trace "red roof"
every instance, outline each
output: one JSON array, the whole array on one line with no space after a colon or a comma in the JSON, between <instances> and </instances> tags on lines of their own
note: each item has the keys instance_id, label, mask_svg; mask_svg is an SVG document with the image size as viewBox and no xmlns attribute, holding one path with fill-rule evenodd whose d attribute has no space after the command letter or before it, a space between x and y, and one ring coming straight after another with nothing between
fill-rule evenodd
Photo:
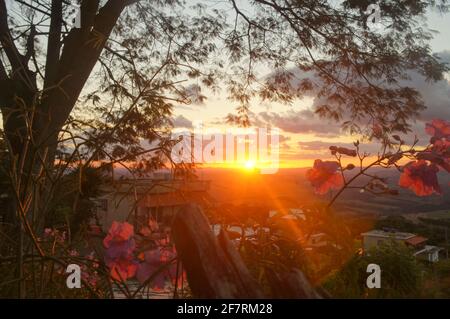
<instances>
[{"instance_id":1,"label":"red roof","mask_svg":"<svg viewBox=\"0 0 450 319\"><path fill-rule=\"evenodd\" d=\"M411 245L414 246L421 244L427 241L428 239L424 237L420 236L415 236L410 238L404 241L406 242L406 243Z\"/></svg>"}]
</instances>

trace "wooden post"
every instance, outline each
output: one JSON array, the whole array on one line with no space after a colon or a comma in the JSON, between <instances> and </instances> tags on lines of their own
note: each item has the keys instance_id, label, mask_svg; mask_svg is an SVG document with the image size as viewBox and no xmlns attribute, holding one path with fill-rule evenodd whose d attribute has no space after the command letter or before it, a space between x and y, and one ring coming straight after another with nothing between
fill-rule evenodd
<instances>
[{"instance_id":1,"label":"wooden post","mask_svg":"<svg viewBox=\"0 0 450 319\"><path fill-rule=\"evenodd\" d=\"M221 231L219 235L215 236L206 217L197 205L188 205L179 210L173 222L172 233L178 254L186 271L190 288L196 298L263 298L267 297L290 298L321 298L302 272L298 269L294 268L285 273L271 271L270 285L274 294L265 296L255 279L251 275L247 267L233 244L229 239L225 231Z\"/></svg>"},{"instance_id":2,"label":"wooden post","mask_svg":"<svg viewBox=\"0 0 450 319\"><path fill-rule=\"evenodd\" d=\"M302 271L297 268L291 268L288 272L282 273L276 272L270 269L267 269L270 275L268 276L273 298L298 299L322 299L323 297L314 289L305 276Z\"/></svg>"},{"instance_id":3,"label":"wooden post","mask_svg":"<svg viewBox=\"0 0 450 319\"><path fill-rule=\"evenodd\" d=\"M223 233L217 238L213 233L206 217L198 206L192 205L187 205L178 212L173 224L172 232L176 248L187 274L189 285L193 293L195 298L263 298L264 296L256 281L252 278L247 268L225 233Z\"/></svg>"}]
</instances>

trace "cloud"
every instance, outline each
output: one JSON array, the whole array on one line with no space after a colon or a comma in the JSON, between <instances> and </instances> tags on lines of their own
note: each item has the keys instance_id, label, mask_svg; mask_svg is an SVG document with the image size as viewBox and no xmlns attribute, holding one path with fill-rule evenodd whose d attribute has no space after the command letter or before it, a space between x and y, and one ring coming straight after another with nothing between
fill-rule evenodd
<instances>
[{"instance_id":1,"label":"cloud","mask_svg":"<svg viewBox=\"0 0 450 319\"><path fill-rule=\"evenodd\" d=\"M416 122L412 124L412 132L409 137L405 138L406 141L412 140L415 133L419 139L421 144L423 145L428 143L429 137L425 132L425 123L430 122L434 119L450 119L450 83L446 79L434 82L427 81L424 76L415 72L409 72L410 80L400 82L403 85L407 85L417 90L421 95L421 97L426 107L426 109L421 112ZM450 51L444 51L445 54L441 53L437 54L440 56L446 56L446 58L450 63Z\"/></svg>"},{"instance_id":2,"label":"cloud","mask_svg":"<svg viewBox=\"0 0 450 319\"><path fill-rule=\"evenodd\" d=\"M441 62L446 62L444 63L450 64L450 50L446 50L442 51L435 54L443 61Z\"/></svg>"},{"instance_id":3,"label":"cloud","mask_svg":"<svg viewBox=\"0 0 450 319\"><path fill-rule=\"evenodd\" d=\"M279 143L283 143L291 140L291 138L287 136L283 135L280 134L279 137Z\"/></svg>"},{"instance_id":4,"label":"cloud","mask_svg":"<svg viewBox=\"0 0 450 319\"><path fill-rule=\"evenodd\" d=\"M336 123L331 122L320 118L310 110L301 110L297 111L291 110L283 113L267 112L261 112L256 115L260 122L264 122L283 130L284 132L297 134L301 133L306 134L313 134L324 137L333 137L338 136L341 132L340 126Z\"/></svg>"},{"instance_id":5,"label":"cloud","mask_svg":"<svg viewBox=\"0 0 450 319\"><path fill-rule=\"evenodd\" d=\"M420 120L427 121L437 118L450 119L450 84L447 80L443 80L435 82L427 82L424 76L416 73L410 73L411 79L405 83L418 90L420 93L427 108L420 115Z\"/></svg>"},{"instance_id":6,"label":"cloud","mask_svg":"<svg viewBox=\"0 0 450 319\"><path fill-rule=\"evenodd\" d=\"M191 121L182 115L180 115L173 119L173 124L175 128L192 128L193 126L192 121Z\"/></svg>"},{"instance_id":7,"label":"cloud","mask_svg":"<svg viewBox=\"0 0 450 319\"><path fill-rule=\"evenodd\" d=\"M331 145L340 147L353 148L355 146L351 143L340 143L326 142L317 140L315 141L302 142L302 141L298 142L298 146L303 150L312 151L319 151L328 150Z\"/></svg>"},{"instance_id":8,"label":"cloud","mask_svg":"<svg viewBox=\"0 0 450 319\"><path fill-rule=\"evenodd\" d=\"M313 109L322 103L321 99L317 97L317 92L322 80L318 76L311 72L305 72L297 68L293 68L287 71L291 75L286 81L279 83L281 89L291 94L295 94L307 78L312 84L311 89L305 93L305 96L313 97L313 102L310 110L302 111L293 111L284 114L270 113L259 113L264 120L271 122L287 132L296 133L313 133L318 137L326 137L334 134L337 135L341 132L338 123L334 122L325 121L314 114ZM399 81L399 85L411 87L415 89L420 93L424 103L427 107L420 115L413 127L414 130L419 130L416 134L422 134L425 123L435 118L450 119L450 85L449 81L445 79L434 82L427 81L425 77L416 71L408 71L409 79ZM450 64L450 50L445 50L435 54L443 61ZM275 81L276 77L283 73L277 72L273 72L266 77L266 81Z\"/></svg>"},{"instance_id":9,"label":"cloud","mask_svg":"<svg viewBox=\"0 0 450 319\"><path fill-rule=\"evenodd\" d=\"M325 141L315 140L313 141L299 141L297 144L299 148L299 157L303 158L305 154L315 154L316 156L324 154L330 155L329 147L332 146L342 147L350 149L356 149L353 143L331 142ZM361 154L365 152L374 155L381 151L381 145L373 141L366 143L361 143L359 147Z\"/></svg>"}]
</instances>

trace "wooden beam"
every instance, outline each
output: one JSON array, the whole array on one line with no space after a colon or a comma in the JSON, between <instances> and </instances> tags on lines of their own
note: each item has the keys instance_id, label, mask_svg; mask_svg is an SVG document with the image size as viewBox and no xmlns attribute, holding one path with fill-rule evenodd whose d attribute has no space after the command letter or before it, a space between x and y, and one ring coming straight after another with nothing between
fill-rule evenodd
<instances>
[{"instance_id":1,"label":"wooden beam","mask_svg":"<svg viewBox=\"0 0 450 319\"><path fill-rule=\"evenodd\" d=\"M214 235L208 222L206 217L198 206L192 205L188 205L180 210L175 218L172 231L177 251L186 270L189 285L195 297L200 298L263 298L264 296L256 281L251 276L249 272L238 253L224 233L220 236L220 240Z\"/></svg>"}]
</instances>

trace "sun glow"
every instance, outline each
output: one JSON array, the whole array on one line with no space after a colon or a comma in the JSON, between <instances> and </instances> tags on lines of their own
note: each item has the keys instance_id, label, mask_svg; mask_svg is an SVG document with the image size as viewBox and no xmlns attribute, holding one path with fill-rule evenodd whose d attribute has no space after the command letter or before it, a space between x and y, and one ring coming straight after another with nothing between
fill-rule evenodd
<instances>
[{"instance_id":1,"label":"sun glow","mask_svg":"<svg viewBox=\"0 0 450 319\"><path fill-rule=\"evenodd\" d=\"M256 162L252 160L249 160L245 162L244 166L246 170L254 170L256 166Z\"/></svg>"}]
</instances>

